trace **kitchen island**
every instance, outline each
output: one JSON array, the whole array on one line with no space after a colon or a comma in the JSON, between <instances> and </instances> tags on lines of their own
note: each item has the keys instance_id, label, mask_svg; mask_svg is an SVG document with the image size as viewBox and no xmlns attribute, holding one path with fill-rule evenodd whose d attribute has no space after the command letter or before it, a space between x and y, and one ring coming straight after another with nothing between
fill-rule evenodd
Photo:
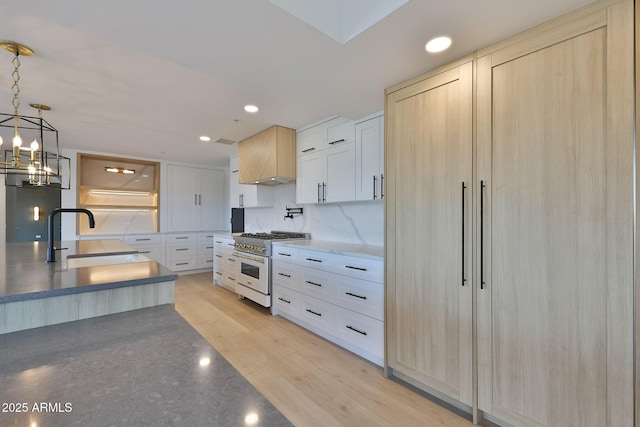
<instances>
[{"instance_id":1,"label":"kitchen island","mask_svg":"<svg viewBox=\"0 0 640 427\"><path fill-rule=\"evenodd\" d=\"M267 426L291 426L290 422L246 380L170 306L165 305L74 322L0 335L0 414L0 425L64 427L75 426Z\"/></svg>"},{"instance_id":2,"label":"kitchen island","mask_svg":"<svg viewBox=\"0 0 640 427\"><path fill-rule=\"evenodd\" d=\"M93 240L89 241L67 241L58 243L60 262L46 263L47 242L9 243L0 248L0 334L48 325L93 317L157 305L174 303L176 274L154 261L135 262L110 265L97 265L75 268L67 268L66 261L76 258L110 256L137 253L119 240Z\"/></svg>"}]
</instances>

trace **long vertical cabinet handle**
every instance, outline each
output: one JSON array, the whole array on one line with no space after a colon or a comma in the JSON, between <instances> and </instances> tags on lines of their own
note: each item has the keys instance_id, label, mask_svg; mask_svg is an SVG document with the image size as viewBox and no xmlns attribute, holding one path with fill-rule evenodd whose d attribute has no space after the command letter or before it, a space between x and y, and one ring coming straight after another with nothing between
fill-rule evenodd
<instances>
[{"instance_id":1,"label":"long vertical cabinet handle","mask_svg":"<svg viewBox=\"0 0 640 427\"><path fill-rule=\"evenodd\" d=\"M320 191L321 189L321 185L320 183L316 184L318 185L318 189L317 193L318 197L317 198L319 204L321 201Z\"/></svg>"},{"instance_id":2,"label":"long vertical cabinet handle","mask_svg":"<svg viewBox=\"0 0 640 427\"><path fill-rule=\"evenodd\" d=\"M462 280L461 285L464 286L466 281L465 274L465 190L466 188L464 180L462 183L462 189L461 191L462 195L461 212L462 216L461 225L462 238L461 265Z\"/></svg>"},{"instance_id":3,"label":"long vertical cabinet handle","mask_svg":"<svg viewBox=\"0 0 640 427\"><path fill-rule=\"evenodd\" d=\"M198 205L197 204L198 197L197 194L194 194L194 205Z\"/></svg>"},{"instance_id":4,"label":"long vertical cabinet handle","mask_svg":"<svg viewBox=\"0 0 640 427\"><path fill-rule=\"evenodd\" d=\"M376 189L377 179L376 175L373 175L373 200L376 200L377 198Z\"/></svg>"},{"instance_id":5,"label":"long vertical cabinet handle","mask_svg":"<svg viewBox=\"0 0 640 427\"><path fill-rule=\"evenodd\" d=\"M381 194L380 198L383 199L384 199L384 174L381 173L380 182L380 194Z\"/></svg>"},{"instance_id":6,"label":"long vertical cabinet handle","mask_svg":"<svg viewBox=\"0 0 640 427\"><path fill-rule=\"evenodd\" d=\"M481 179L480 207L480 289L484 289L485 282L484 277L484 194L485 184Z\"/></svg>"},{"instance_id":7,"label":"long vertical cabinet handle","mask_svg":"<svg viewBox=\"0 0 640 427\"><path fill-rule=\"evenodd\" d=\"M323 182L322 185L323 193L322 191L323 195L322 200L323 203L326 202L326 183Z\"/></svg>"}]
</instances>

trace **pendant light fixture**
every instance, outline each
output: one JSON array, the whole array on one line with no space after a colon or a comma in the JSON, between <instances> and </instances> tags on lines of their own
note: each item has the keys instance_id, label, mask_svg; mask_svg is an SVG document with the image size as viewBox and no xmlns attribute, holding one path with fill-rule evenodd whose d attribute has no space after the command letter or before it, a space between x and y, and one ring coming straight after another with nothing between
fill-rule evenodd
<instances>
[{"instance_id":1,"label":"pendant light fixture","mask_svg":"<svg viewBox=\"0 0 640 427\"><path fill-rule=\"evenodd\" d=\"M48 111L52 108L43 104L31 103L30 105L38 111L38 117L20 115L19 111L20 103L20 56L33 56L34 52L31 48L16 42L5 40L0 40L0 47L14 54L12 75L13 83L11 87L13 95L12 100L13 113L0 113L0 148L3 142L2 135L9 136L12 144L11 149L4 149L4 161L0 161L0 174L14 176L5 180L6 184L20 186L26 184L34 186L47 186L53 183L60 184L61 188L66 189L71 186L63 182L62 173L65 169L68 173L70 165L70 159L59 155L58 131L42 118L42 111ZM55 152L48 152L45 148L45 136L49 140L55 140ZM11 130L9 135L3 132L6 128ZM31 141L30 145L25 147L24 141Z\"/></svg>"}]
</instances>

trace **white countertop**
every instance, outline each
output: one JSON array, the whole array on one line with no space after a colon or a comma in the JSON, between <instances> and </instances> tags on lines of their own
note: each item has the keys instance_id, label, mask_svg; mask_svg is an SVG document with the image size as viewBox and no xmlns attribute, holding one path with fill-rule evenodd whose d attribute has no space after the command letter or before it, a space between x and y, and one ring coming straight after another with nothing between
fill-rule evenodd
<instances>
[{"instance_id":1,"label":"white countertop","mask_svg":"<svg viewBox=\"0 0 640 427\"><path fill-rule=\"evenodd\" d=\"M240 233L233 233L232 235L231 231L219 230L213 231L213 233L214 236L230 238L234 237L234 235L238 235Z\"/></svg>"},{"instance_id":2,"label":"white countertop","mask_svg":"<svg viewBox=\"0 0 640 427\"><path fill-rule=\"evenodd\" d=\"M301 240L285 242L274 242L273 245L279 245L319 251L341 255L358 256L356 257L384 259L384 246L367 245L329 241L316 240L310 239L312 240Z\"/></svg>"}]
</instances>

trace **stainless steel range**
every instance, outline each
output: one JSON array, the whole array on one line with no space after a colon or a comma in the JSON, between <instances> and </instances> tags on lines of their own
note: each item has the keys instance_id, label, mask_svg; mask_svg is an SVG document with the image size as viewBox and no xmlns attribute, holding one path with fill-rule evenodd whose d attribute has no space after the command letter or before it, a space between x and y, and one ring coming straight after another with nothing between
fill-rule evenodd
<instances>
[{"instance_id":1,"label":"stainless steel range","mask_svg":"<svg viewBox=\"0 0 640 427\"><path fill-rule=\"evenodd\" d=\"M271 245L273 241L278 241L310 239L310 234L278 231L273 231L269 233L247 233L234 237L235 251L232 255L238 259L236 263L236 284L235 289L240 297L248 298L266 307L271 307Z\"/></svg>"}]
</instances>

